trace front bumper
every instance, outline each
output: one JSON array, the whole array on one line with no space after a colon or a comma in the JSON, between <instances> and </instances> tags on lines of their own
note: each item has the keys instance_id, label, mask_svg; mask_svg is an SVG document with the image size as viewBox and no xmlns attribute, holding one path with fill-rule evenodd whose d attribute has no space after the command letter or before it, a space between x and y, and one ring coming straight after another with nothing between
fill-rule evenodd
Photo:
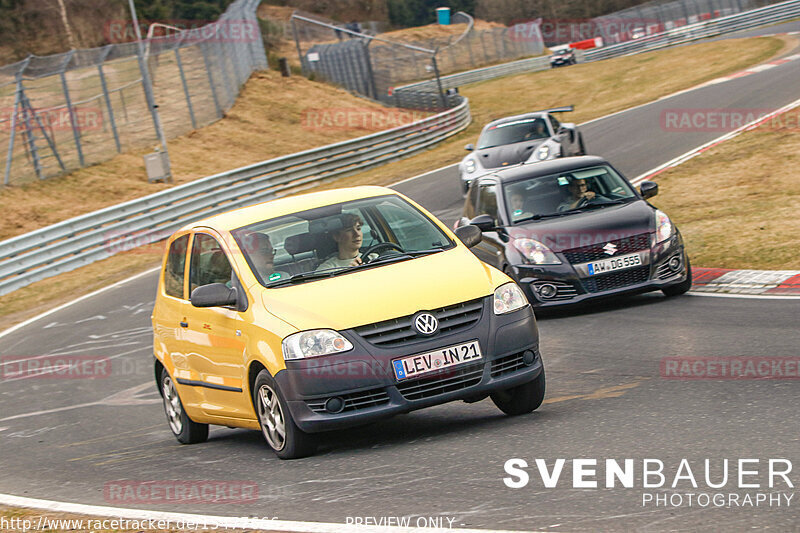
<instances>
[{"instance_id":1,"label":"front bumper","mask_svg":"<svg viewBox=\"0 0 800 533\"><path fill-rule=\"evenodd\" d=\"M677 231L669 240L650 248L647 264L641 267L591 277L581 277L574 266L567 261L563 254L557 254L562 261L561 265L545 265L539 266L527 265L512 267L512 273L529 300L535 308L561 307L578 305L590 300L636 294L654 291L684 282L687 275L686 267L687 263L683 240ZM556 294L548 299L542 295L542 288L547 285L556 287ZM669 261L677 257L680 261L679 269L669 269Z\"/></svg>"},{"instance_id":2,"label":"front bumper","mask_svg":"<svg viewBox=\"0 0 800 533\"><path fill-rule=\"evenodd\" d=\"M367 341L352 330L340 332L353 343L354 349L346 353L314 359L287 362L287 368L277 373L275 377L295 422L301 430L311 433L354 426L403 413L456 400L479 400L498 390L507 389L533 380L542 372L542 362L538 347L538 331L531 307L501 316L493 315L491 296L483 301L481 318L471 327L453 334L442 333L390 349L380 348ZM399 382L395 377L391 361L404 356L424 353L476 339L480 342L482 360L466 363ZM330 412L331 400L344 408Z\"/></svg>"}]
</instances>

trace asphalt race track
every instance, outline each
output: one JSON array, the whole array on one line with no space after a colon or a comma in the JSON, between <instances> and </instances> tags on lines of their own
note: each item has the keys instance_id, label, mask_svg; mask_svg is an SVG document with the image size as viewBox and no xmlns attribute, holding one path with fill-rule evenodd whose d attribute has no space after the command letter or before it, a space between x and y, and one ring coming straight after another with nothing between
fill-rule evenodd
<instances>
[{"instance_id":1,"label":"asphalt race track","mask_svg":"<svg viewBox=\"0 0 800 533\"><path fill-rule=\"evenodd\" d=\"M273 456L259 432L213 427L208 443L181 447L170 434L152 375L150 318L157 274L151 273L68 307L0 338L0 406L0 493L73 502L232 516L278 517L283 520L345 523L349 517L442 517L454 519L453 527L526 530L739 530L771 527L779 531L797 530L800 519L800 496L779 477L772 488L767 471L768 459L788 459L800 471L800 417L797 412L798 380L679 380L662 377L664 357L798 357L800 304L797 300L714 298L689 295L672 299L654 293L539 319L548 383L546 403L532 415L508 419L488 400L474 404L454 403L420 411L358 429L328 434L316 456L286 463ZM777 108L800 97L800 59L755 74L683 94L583 125L588 151L604 155L631 178L724 133L669 133L659 126L662 111L677 108ZM257 484L257 497L225 504L128 501L109 496L108 484L118 481L220 480ZM56 354L109 357L111 371L94 379L7 378L8 356L36 357ZM454 166L396 186L451 224L462 205ZM605 459L634 459L636 481L632 488L605 488ZM572 459L596 459L598 488L573 488ZM505 486L504 463L513 457L528 461L529 485L516 489ZM662 460L667 481L660 489L643 487L642 460ZM543 458L550 470L559 457L567 460L556 488L545 488L534 463ZM704 480L704 459L711 460L713 482L720 480L722 460L730 461L728 484L710 489ZM687 504L688 493L724 494L726 506ZM671 487L681 459L687 459L700 486L695 489L686 479ZM760 487L737 488L738 459L759 459L743 468L760 472L744 479ZM648 494L666 499L681 495L681 506L642 504ZM781 504L739 505L755 493L771 495ZM797 486L800 473L792 471L788 478Z\"/></svg>"}]
</instances>

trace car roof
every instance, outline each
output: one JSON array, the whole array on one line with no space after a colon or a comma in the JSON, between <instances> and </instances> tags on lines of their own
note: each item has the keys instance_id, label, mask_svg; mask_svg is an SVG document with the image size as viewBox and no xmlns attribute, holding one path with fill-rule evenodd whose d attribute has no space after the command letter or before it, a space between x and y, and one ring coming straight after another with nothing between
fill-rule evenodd
<instances>
[{"instance_id":1,"label":"car roof","mask_svg":"<svg viewBox=\"0 0 800 533\"><path fill-rule=\"evenodd\" d=\"M186 225L180 231L188 230L199 227L206 227L222 231L229 231L261 221L327 205L389 194L398 195L396 191L384 187L374 186L362 186L323 191L284 197L218 214Z\"/></svg>"},{"instance_id":2,"label":"car roof","mask_svg":"<svg viewBox=\"0 0 800 533\"><path fill-rule=\"evenodd\" d=\"M519 180L571 171L586 167L604 164L611 164L605 159L598 156L574 156L539 162L523 164L508 168L481 176L481 178L490 177L494 178L500 183L514 182Z\"/></svg>"}]
</instances>

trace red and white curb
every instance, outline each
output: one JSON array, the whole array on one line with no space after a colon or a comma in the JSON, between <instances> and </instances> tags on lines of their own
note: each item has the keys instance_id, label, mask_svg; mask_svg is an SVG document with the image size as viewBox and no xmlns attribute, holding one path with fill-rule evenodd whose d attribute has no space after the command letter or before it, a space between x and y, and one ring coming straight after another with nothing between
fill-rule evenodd
<instances>
[{"instance_id":1,"label":"red and white curb","mask_svg":"<svg viewBox=\"0 0 800 533\"><path fill-rule=\"evenodd\" d=\"M741 294L783 296L800 296L800 271L794 270L776 271L738 270L715 268L693 268L693 281L692 292L699 293Z\"/></svg>"}]
</instances>

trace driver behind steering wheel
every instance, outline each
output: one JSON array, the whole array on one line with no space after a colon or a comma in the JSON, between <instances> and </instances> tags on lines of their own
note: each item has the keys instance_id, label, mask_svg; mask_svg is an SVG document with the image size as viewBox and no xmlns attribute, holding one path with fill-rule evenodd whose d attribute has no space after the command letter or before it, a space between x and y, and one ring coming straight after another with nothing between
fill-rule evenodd
<instances>
[{"instance_id":1,"label":"driver behind steering wheel","mask_svg":"<svg viewBox=\"0 0 800 533\"><path fill-rule=\"evenodd\" d=\"M567 187L571 196L559 204L557 210L561 212L576 208L587 203L595 198L596 194L594 191L588 190L588 185L585 179L571 177Z\"/></svg>"},{"instance_id":2,"label":"driver behind steering wheel","mask_svg":"<svg viewBox=\"0 0 800 533\"><path fill-rule=\"evenodd\" d=\"M331 236L336 243L338 248L337 252L326 259L318 266L316 270L322 270L347 267L359 265L364 262L361 256L360 251L363 241L363 235L362 231L363 221L359 215L350 213L341 215L342 229L331 232Z\"/></svg>"}]
</instances>

